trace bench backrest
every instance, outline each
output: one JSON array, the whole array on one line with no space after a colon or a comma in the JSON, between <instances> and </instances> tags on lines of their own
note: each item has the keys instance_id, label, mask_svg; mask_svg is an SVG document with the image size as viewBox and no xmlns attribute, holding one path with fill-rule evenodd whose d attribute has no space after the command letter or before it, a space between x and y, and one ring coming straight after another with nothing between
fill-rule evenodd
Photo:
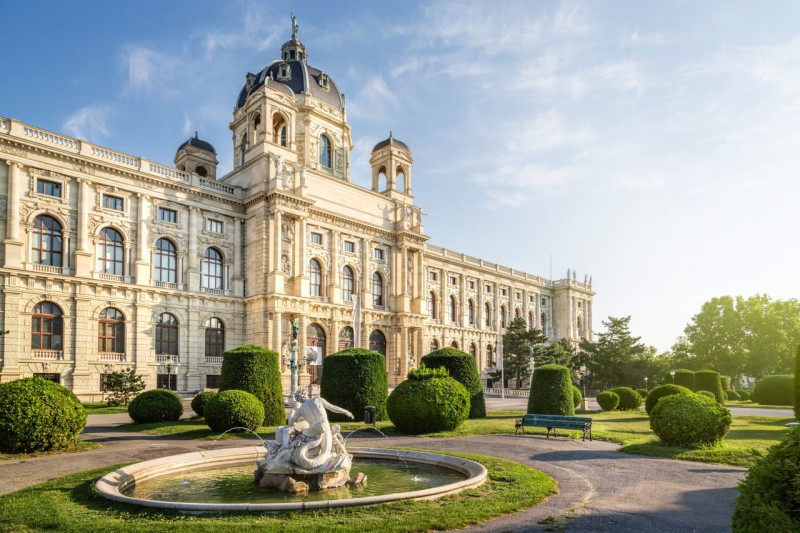
<instances>
[{"instance_id":1,"label":"bench backrest","mask_svg":"<svg viewBox=\"0 0 800 533\"><path fill-rule=\"evenodd\" d=\"M530 414L525 414L523 417L523 424L537 424L549 422L562 423L590 423L594 420L590 417L580 417L560 415Z\"/></svg>"}]
</instances>

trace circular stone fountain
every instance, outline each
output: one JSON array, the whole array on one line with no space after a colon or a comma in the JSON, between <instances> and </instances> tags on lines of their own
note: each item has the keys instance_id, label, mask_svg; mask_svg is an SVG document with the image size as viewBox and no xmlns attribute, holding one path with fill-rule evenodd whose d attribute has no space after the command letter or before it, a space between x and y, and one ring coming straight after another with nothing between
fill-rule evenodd
<instances>
[{"instance_id":1,"label":"circular stone fountain","mask_svg":"<svg viewBox=\"0 0 800 533\"><path fill-rule=\"evenodd\" d=\"M136 497L134 487L143 486L159 477L182 473L190 473L211 468L246 466L255 467L258 461L264 458L264 446L254 446L194 452L166 457L134 464L111 472L97 481L96 489L104 497L121 502L150 507L188 511L259 511L274 512L375 504L405 499L432 499L478 486L485 482L487 475L486 468L476 462L456 457L431 453L384 449L356 448L351 451L356 468L360 461L393 462L398 468L415 467L444 469L460 474L461 480L419 490L406 490L366 496L310 500L303 496L282 495L282 501L265 503L258 493L253 494L252 501L232 503L203 501L203 492L187 486L187 491L192 495L179 501L169 501Z\"/></svg>"}]
</instances>

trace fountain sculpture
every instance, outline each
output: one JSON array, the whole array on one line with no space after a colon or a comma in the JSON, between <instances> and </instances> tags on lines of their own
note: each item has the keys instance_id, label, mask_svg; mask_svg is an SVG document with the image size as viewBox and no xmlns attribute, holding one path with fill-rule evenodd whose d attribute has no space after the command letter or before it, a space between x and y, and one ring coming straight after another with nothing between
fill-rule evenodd
<instances>
[{"instance_id":1,"label":"fountain sculpture","mask_svg":"<svg viewBox=\"0 0 800 533\"><path fill-rule=\"evenodd\" d=\"M258 466L254 473L255 482L264 487L274 487L287 492L298 493L341 487L347 484L360 484L367 480L361 473L352 482L349 475L352 464L352 456L347 453L338 423L330 426L326 410L354 417L349 411L331 404L321 397L306 398L303 390L298 389L294 395L295 405L288 418L287 425L276 428L276 441L266 441L264 445L267 450L266 458L257 462Z\"/></svg>"}]
</instances>

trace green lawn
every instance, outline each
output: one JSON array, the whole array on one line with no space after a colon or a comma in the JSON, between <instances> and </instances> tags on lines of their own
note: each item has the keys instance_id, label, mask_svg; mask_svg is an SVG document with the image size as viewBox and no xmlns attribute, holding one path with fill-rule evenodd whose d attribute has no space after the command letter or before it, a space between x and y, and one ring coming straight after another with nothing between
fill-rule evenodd
<instances>
[{"instance_id":1,"label":"green lawn","mask_svg":"<svg viewBox=\"0 0 800 533\"><path fill-rule=\"evenodd\" d=\"M794 407L791 405L764 405L751 402L753 401L726 401L726 407L749 408L762 409L786 409L793 410Z\"/></svg>"},{"instance_id":2,"label":"green lawn","mask_svg":"<svg viewBox=\"0 0 800 533\"><path fill-rule=\"evenodd\" d=\"M479 455L453 453L482 463L487 467L490 481L480 487L432 501L406 501L373 506L277 514L257 513L213 513L197 515L135 507L109 501L94 493L93 486L96 479L122 465L83 472L63 477L0 497L0 531L131 531L280 531L284 532L335 531L350 532L355 530L388 532L457 529L484 522L491 518L518 511L537 504L557 491L555 481L539 471L513 462Z\"/></svg>"},{"instance_id":3,"label":"green lawn","mask_svg":"<svg viewBox=\"0 0 800 533\"><path fill-rule=\"evenodd\" d=\"M122 405L122 406L109 407L106 402L86 402L82 404L88 415L89 414L104 414L127 413L127 406Z\"/></svg>"},{"instance_id":4,"label":"green lawn","mask_svg":"<svg viewBox=\"0 0 800 533\"><path fill-rule=\"evenodd\" d=\"M5 460L22 460L34 457L67 453L81 452L101 447L101 445L96 443L82 441L78 441L76 444L65 449L53 451L30 453L0 453L0 461Z\"/></svg>"}]
</instances>

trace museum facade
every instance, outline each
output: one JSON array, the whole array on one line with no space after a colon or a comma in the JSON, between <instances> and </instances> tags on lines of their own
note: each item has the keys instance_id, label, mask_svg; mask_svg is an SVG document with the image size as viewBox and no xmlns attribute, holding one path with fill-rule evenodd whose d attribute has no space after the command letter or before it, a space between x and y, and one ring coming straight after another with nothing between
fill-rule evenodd
<instances>
[{"instance_id":1,"label":"museum facade","mask_svg":"<svg viewBox=\"0 0 800 533\"><path fill-rule=\"evenodd\" d=\"M426 352L451 345L473 355L484 373L496 364L497 333L518 315L553 339L592 339L592 286L589 278L551 280L430 244L422 223L422 209L413 203L413 162L409 146L391 136L374 147L371 157L372 183L369 189L350 183L350 157L353 146L342 93L327 73L307 65L307 51L295 34L282 46L281 56L257 73L247 73L230 125L233 141L234 169L218 177L216 150L196 135L178 147L173 167L0 117L0 313L0 382L38 374L71 388L81 399L101 399L105 373L131 367L144 377L149 388L160 386L186 392L216 387L224 351L242 344L259 344L287 356L292 321L299 323L300 385L318 380L324 356L357 345L385 353L390 386L400 382ZM289 369L282 366L288 387Z\"/></svg>"}]
</instances>

